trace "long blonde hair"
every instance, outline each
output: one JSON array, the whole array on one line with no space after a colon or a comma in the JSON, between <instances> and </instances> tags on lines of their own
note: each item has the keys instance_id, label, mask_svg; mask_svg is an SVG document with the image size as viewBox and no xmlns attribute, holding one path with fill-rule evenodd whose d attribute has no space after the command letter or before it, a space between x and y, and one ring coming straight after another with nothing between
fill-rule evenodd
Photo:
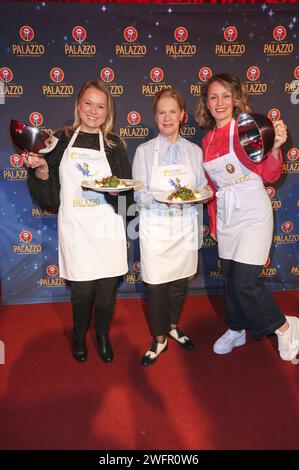
<instances>
[{"instance_id":1,"label":"long blonde hair","mask_svg":"<svg viewBox=\"0 0 299 470\"><path fill-rule=\"evenodd\" d=\"M237 119L240 114L244 112L251 112L252 108L248 96L240 79L237 77L229 73L220 73L212 76L201 88L201 93L195 114L195 118L199 125L203 127L211 128L215 126L215 120L208 109L207 105L208 95L208 91L211 84L215 82L220 82L225 88L231 92L234 104L233 114L233 118Z\"/></svg>"},{"instance_id":2,"label":"long blonde hair","mask_svg":"<svg viewBox=\"0 0 299 470\"><path fill-rule=\"evenodd\" d=\"M93 88L104 93L107 99L107 116L105 120L101 126L101 130L103 134L104 141L106 142L109 147L115 146L115 143L108 139L108 134L111 134L114 124L115 112L114 103L109 90L100 80L89 80L83 84L77 96L75 104L74 113L74 120L73 125L66 129L66 131L75 129L79 127L81 123L80 117L78 113L78 105L81 98L87 89Z\"/></svg>"}]
</instances>

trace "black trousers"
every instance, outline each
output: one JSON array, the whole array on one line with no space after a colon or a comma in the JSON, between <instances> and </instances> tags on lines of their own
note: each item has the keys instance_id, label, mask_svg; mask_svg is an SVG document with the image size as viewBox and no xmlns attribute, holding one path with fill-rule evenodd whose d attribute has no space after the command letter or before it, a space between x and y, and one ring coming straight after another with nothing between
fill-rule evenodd
<instances>
[{"instance_id":1,"label":"black trousers","mask_svg":"<svg viewBox=\"0 0 299 470\"><path fill-rule=\"evenodd\" d=\"M89 281L71 281L71 298L73 317L73 337L79 340L84 340L90 321L91 308L94 301L95 308L95 329L97 338L108 333L109 328L113 314L115 305L116 295L119 277L112 277Z\"/></svg>"},{"instance_id":2,"label":"black trousers","mask_svg":"<svg viewBox=\"0 0 299 470\"><path fill-rule=\"evenodd\" d=\"M161 284L147 284L148 290L148 304L149 324L151 332L153 336L167 335L170 329L170 324L177 324L183 305L188 286L188 278L187 278Z\"/></svg>"},{"instance_id":3,"label":"black trousers","mask_svg":"<svg viewBox=\"0 0 299 470\"><path fill-rule=\"evenodd\" d=\"M262 270L263 266L252 265L223 259L221 260L225 284L225 320L230 329L235 330L249 329L256 340L264 336L272 333L285 323L285 317L281 312L271 293L266 286L263 279L258 277Z\"/></svg>"}]
</instances>

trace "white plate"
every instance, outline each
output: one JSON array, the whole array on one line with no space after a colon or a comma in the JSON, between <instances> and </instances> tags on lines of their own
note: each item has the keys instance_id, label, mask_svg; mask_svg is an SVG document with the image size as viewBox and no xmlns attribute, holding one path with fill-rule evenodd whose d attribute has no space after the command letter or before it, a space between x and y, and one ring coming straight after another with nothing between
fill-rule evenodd
<instances>
[{"instance_id":1,"label":"white plate","mask_svg":"<svg viewBox=\"0 0 299 470\"><path fill-rule=\"evenodd\" d=\"M84 180L81 182L81 186L83 189L92 190L98 192L122 192L127 191L131 189L133 189L136 191L142 189L143 187L142 183L132 179L122 179L122 180L126 185L126 187L121 187L117 188L111 187L101 187L96 184L95 180Z\"/></svg>"},{"instance_id":2,"label":"white plate","mask_svg":"<svg viewBox=\"0 0 299 470\"><path fill-rule=\"evenodd\" d=\"M186 204L203 203L205 202L213 196L213 191L211 190L203 189L199 189L200 193L198 197L197 198L190 201L179 201L181 202L173 201L169 200L168 198L173 191L157 193L155 193L154 197L156 201L169 204Z\"/></svg>"}]
</instances>

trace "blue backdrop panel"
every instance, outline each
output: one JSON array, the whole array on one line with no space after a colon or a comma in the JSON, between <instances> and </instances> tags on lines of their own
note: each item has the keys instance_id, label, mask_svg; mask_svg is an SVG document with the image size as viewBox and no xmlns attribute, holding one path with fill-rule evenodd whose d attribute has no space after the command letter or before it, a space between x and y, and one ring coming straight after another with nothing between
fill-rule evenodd
<instances>
[{"instance_id":1,"label":"blue backdrop panel","mask_svg":"<svg viewBox=\"0 0 299 470\"><path fill-rule=\"evenodd\" d=\"M200 145L204 133L196 124L193 116L201 86L211 74L228 71L240 76L245 82L256 111L267 114L274 120L281 116L288 125L289 139L284 148L285 167L283 176L277 184L267 186L275 214L275 227L272 251L262 273L272 290L298 289L298 173L299 163L298 112L299 108L298 5L233 5L229 6L197 5L150 5L21 3L0 4L1 50L0 68L1 104L0 122L1 144L0 152L1 174L1 278L3 302L8 304L62 301L69 298L69 288L59 276L57 254L57 214L53 211L42 211L32 201L27 189L27 173L11 142L8 130L11 117L42 127L56 129L72 122L74 99L83 81L99 78L106 83L114 97L117 113L115 131L123 136L128 145L129 156L132 161L137 145L156 134L151 105L154 93L163 87L174 86L182 92L186 100L187 114L182 135ZM221 269L217 253L217 247L209 235L207 211L204 210L204 245L199 254L199 273L190 283L190 292L222 291ZM120 296L143 296L144 288L140 278L138 238L132 236L128 241L129 270L120 287ZM138 233L138 219L131 222L132 233Z\"/></svg>"}]
</instances>

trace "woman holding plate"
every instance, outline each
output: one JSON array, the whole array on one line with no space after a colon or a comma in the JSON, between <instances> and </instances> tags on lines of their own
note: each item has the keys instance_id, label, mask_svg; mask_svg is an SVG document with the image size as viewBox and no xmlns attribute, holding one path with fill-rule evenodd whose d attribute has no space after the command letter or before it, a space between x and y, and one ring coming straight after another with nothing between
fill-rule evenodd
<instances>
[{"instance_id":1,"label":"woman holding plate","mask_svg":"<svg viewBox=\"0 0 299 470\"><path fill-rule=\"evenodd\" d=\"M188 278L196 273L198 261L198 250L201 245L201 232L197 218L198 214L202 219L202 208L189 204L176 205L167 199L170 192L187 185L191 189L198 188L203 190L207 183L204 173L201 148L179 136L180 124L184 115L184 101L179 92L173 89L159 91L155 96L153 105L159 136L137 147L133 163L133 177L144 184L145 189L135 193L135 200L141 208L139 228L141 259L141 277L148 287L149 326L153 337L153 342L142 358L141 365L147 366L155 362L160 353L167 350L167 336L174 339L186 350L194 347L189 337L182 332L178 326L178 322L187 290ZM155 194L164 192L164 198L159 195ZM157 202L156 197L164 202Z\"/></svg>"},{"instance_id":2,"label":"woman holding plate","mask_svg":"<svg viewBox=\"0 0 299 470\"><path fill-rule=\"evenodd\" d=\"M94 301L95 307L95 328L99 354L103 361L107 363L113 361L113 352L108 335L110 324L113 314L119 278L128 271L125 229L122 216L117 214L118 200L117 193L82 191L81 186L82 180L93 181L114 175L120 178L131 178L131 171L124 143L118 136L112 133L114 118L114 105L108 89L99 81L88 81L82 87L78 95L75 106L75 121L71 127L58 132L59 141L56 147L45 159L35 154L30 154L26 162L29 172L29 188L33 199L43 208L58 208L59 271L61 277L70 281L73 318L72 344L72 353L77 362L85 362L87 358L86 334L89 326L90 311ZM133 202L132 191L124 193Z\"/></svg>"}]
</instances>

